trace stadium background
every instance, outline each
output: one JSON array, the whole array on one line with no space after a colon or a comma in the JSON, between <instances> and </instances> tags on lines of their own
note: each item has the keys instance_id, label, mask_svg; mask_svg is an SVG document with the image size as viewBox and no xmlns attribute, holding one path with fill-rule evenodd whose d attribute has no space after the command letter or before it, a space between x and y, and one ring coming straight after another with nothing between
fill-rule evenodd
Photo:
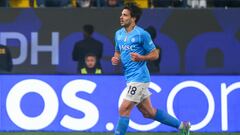
<instances>
[{"instance_id":1,"label":"stadium background","mask_svg":"<svg viewBox=\"0 0 240 135\"><path fill-rule=\"evenodd\" d=\"M92 24L96 28L95 37L104 43L104 49L102 62L104 73L111 74L119 73L118 69L114 69L110 62L114 47L113 43L114 33L119 27L119 21L120 9L76 9L66 8L62 9L58 8L34 9L12 9L0 9L1 25L0 23L1 37L1 43L9 46L13 52L14 61L15 65L13 69L13 73L45 73L49 74L62 73L72 74L76 73L76 63L71 58L71 54L75 43L83 38L82 31L83 24ZM240 57L238 51L239 49L240 29L239 9L223 9L153 9L145 10L139 24L144 28L150 25L154 26L157 31L156 43L160 45L162 49L161 67L160 74L240 74L240 62L236 58ZM40 51L41 45L45 48Z\"/></svg>"},{"instance_id":2,"label":"stadium background","mask_svg":"<svg viewBox=\"0 0 240 135\"><path fill-rule=\"evenodd\" d=\"M82 38L82 31L81 27L85 24L93 24L96 28L95 37L104 43L104 56L101 62L108 77L113 76L110 74L117 74L122 71L118 68L116 69L111 66L110 60L113 50L113 42L114 32L120 27L118 22L121 9L65 9L54 8L50 9L0 9L0 16L1 20L0 25L0 43L8 45L13 53L14 61L14 68L11 75L1 76L1 93L7 94L1 94L1 127L4 127L5 122L2 118L5 118L2 110L6 109L5 100L8 93L15 84L24 79L41 78L41 74L50 74L55 83L59 83L63 85L61 79L57 80L58 76L54 74L72 74L76 73L76 64L71 59L71 52L75 42ZM189 76L177 76L183 80L198 80L202 76L190 76L193 75L204 75L205 79L209 80L210 84L205 81L204 85L214 85L211 93L220 92L220 82L217 87L214 82L211 84L211 79L222 78L222 82L234 79L226 84L230 85L239 81L238 75L240 70L239 52L239 27L240 23L239 14L239 9L180 9L145 9L144 13L139 25L145 27L152 25L158 30L156 42L162 47L163 51L160 74L169 75L191 75ZM239 110L236 106L239 106L239 91L233 93L234 99L232 97L229 110L233 111L228 122L232 124L229 128L233 128L232 132L239 132L239 122L238 118ZM47 49L38 53L37 48L43 45L47 45L53 48L50 53ZM171 83L173 80L157 75L156 80ZM21 131L26 131L10 121L10 125ZM33 105L26 108L26 112L33 110L33 106L38 108L38 106ZM213 125L222 126L219 118ZM208 74L220 75L227 75L231 74L231 76L217 76L214 78ZM16 131L16 129L11 130L7 130L8 126L0 131ZM94 75L86 78L90 80L97 78ZM36 74L32 76L18 75L15 74L30 74ZM220 128L213 132L223 132ZM30 132L29 134L46 134L44 133L34 133ZM59 86L55 91L62 91ZM87 79L84 77L78 76L79 79ZM114 76L118 78L122 80L122 76ZM65 75L67 79L72 75ZM167 91L170 91L172 87L168 87ZM116 103L113 107L117 110ZM194 108L189 108L189 113ZM204 99L198 102L206 102ZM182 103L186 102L185 97ZM208 105L204 103L204 108ZM26 100L31 101L31 98ZM213 97L218 99L220 97ZM91 97L96 98L97 96Z\"/></svg>"}]
</instances>

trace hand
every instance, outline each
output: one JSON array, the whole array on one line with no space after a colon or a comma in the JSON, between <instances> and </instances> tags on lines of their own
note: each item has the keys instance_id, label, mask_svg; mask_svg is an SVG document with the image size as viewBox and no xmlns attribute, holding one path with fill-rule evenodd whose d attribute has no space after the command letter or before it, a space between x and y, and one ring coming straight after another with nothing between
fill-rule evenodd
<instances>
[{"instance_id":1,"label":"hand","mask_svg":"<svg viewBox=\"0 0 240 135\"><path fill-rule=\"evenodd\" d=\"M112 65L117 65L121 62L120 61L118 57L112 57L111 62L112 60Z\"/></svg>"},{"instance_id":2,"label":"hand","mask_svg":"<svg viewBox=\"0 0 240 135\"><path fill-rule=\"evenodd\" d=\"M130 53L132 61L136 61L135 62L139 61L143 61L144 60L142 55L141 55L137 53Z\"/></svg>"}]
</instances>

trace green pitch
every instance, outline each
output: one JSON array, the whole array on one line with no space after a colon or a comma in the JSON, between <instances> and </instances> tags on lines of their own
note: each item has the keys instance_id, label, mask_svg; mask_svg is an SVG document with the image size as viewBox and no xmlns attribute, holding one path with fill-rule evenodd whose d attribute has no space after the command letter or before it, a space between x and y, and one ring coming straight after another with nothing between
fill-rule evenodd
<instances>
[{"instance_id":1,"label":"green pitch","mask_svg":"<svg viewBox=\"0 0 240 135\"><path fill-rule=\"evenodd\" d=\"M80 132L72 132L68 133L64 132L65 133L61 132L0 132L0 135L113 135L113 133L96 133ZM125 135L181 135L178 133L144 133L140 132L142 133L128 133ZM239 133L191 133L191 135L240 135L240 131Z\"/></svg>"}]
</instances>

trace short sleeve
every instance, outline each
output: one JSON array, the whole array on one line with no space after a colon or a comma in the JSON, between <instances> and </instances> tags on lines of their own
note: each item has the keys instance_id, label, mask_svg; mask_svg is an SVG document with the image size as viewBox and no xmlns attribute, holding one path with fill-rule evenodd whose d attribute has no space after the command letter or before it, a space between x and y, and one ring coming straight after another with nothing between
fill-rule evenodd
<instances>
[{"instance_id":1,"label":"short sleeve","mask_svg":"<svg viewBox=\"0 0 240 135\"><path fill-rule=\"evenodd\" d=\"M144 31L143 36L142 34L143 44L143 48L148 52L146 53L150 53L152 50L156 49L155 45L152 40L149 34L150 33L148 33Z\"/></svg>"}]
</instances>

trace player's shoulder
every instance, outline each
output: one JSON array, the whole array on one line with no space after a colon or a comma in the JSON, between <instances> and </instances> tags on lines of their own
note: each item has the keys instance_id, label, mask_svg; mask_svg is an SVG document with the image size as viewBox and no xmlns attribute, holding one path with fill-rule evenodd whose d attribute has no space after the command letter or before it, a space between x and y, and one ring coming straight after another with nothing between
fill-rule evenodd
<instances>
[{"instance_id":1,"label":"player's shoulder","mask_svg":"<svg viewBox=\"0 0 240 135\"><path fill-rule=\"evenodd\" d=\"M136 26L135 29L139 34L143 35L147 35L149 33L145 31L142 27Z\"/></svg>"},{"instance_id":2,"label":"player's shoulder","mask_svg":"<svg viewBox=\"0 0 240 135\"><path fill-rule=\"evenodd\" d=\"M135 29L141 32L144 32L144 29L143 28L139 26L135 26Z\"/></svg>"},{"instance_id":3,"label":"player's shoulder","mask_svg":"<svg viewBox=\"0 0 240 135\"><path fill-rule=\"evenodd\" d=\"M115 34L117 35L121 35L124 31L124 28L121 28L117 30Z\"/></svg>"}]
</instances>

